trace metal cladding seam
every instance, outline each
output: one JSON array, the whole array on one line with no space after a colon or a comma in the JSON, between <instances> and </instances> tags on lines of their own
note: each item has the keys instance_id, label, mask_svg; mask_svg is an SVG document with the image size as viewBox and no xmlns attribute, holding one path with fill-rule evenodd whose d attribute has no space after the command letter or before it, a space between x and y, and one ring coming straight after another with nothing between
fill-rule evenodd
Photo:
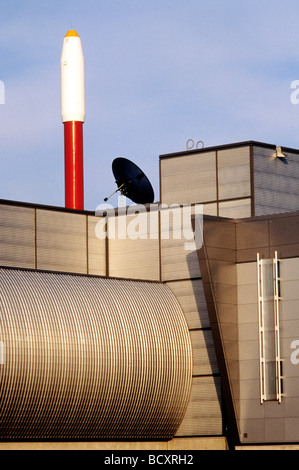
<instances>
[{"instance_id":1,"label":"metal cladding seam","mask_svg":"<svg viewBox=\"0 0 299 470\"><path fill-rule=\"evenodd\" d=\"M0 439L169 439L174 436L184 416L190 395L192 376L192 353L189 333L183 312L175 296L165 284L1 268L0 273L0 340L5 346L5 361L0 366Z\"/></svg>"}]
</instances>

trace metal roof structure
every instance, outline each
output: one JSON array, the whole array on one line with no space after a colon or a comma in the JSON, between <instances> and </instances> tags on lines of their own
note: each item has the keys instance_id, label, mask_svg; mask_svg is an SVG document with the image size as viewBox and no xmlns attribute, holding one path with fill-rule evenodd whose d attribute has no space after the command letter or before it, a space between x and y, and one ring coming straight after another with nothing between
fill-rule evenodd
<instances>
[{"instance_id":1,"label":"metal roof structure","mask_svg":"<svg viewBox=\"0 0 299 470\"><path fill-rule=\"evenodd\" d=\"M173 437L183 419L190 395L192 375L192 351L188 329L181 307L171 290L164 284L132 281L0 268L1 325L1 340L5 346L5 356L0 367L1 439L169 439Z\"/></svg>"}]
</instances>

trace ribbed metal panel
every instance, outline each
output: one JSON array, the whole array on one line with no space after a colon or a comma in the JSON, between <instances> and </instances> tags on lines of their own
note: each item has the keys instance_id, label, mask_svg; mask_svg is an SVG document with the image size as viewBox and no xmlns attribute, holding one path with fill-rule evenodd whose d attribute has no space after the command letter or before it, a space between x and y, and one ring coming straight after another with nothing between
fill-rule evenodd
<instances>
[{"instance_id":1,"label":"ribbed metal panel","mask_svg":"<svg viewBox=\"0 0 299 470\"><path fill-rule=\"evenodd\" d=\"M249 147L243 147L218 151L218 173L219 195L219 200L251 196L250 177L250 170Z\"/></svg>"},{"instance_id":2,"label":"ribbed metal panel","mask_svg":"<svg viewBox=\"0 0 299 470\"><path fill-rule=\"evenodd\" d=\"M161 213L161 263L162 281L185 279L200 276L200 271L197 254L195 248L190 248L190 243L194 240L193 231L191 223L191 216L195 211L194 206L178 207L165 208Z\"/></svg>"},{"instance_id":3,"label":"ribbed metal panel","mask_svg":"<svg viewBox=\"0 0 299 470\"><path fill-rule=\"evenodd\" d=\"M0 365L0 439L167 439L173 437L183 418L188 404L192 378L192 352L189 334L183 313L175 297L168 287L162 284L7 269L0 269L0 340L5 346L5 363Z\"/></svg>"},{"instance_id":4,"label":"ribbed metal panel","mask_svg":"<svg viewBox=\"0 0 299 470\"><path fill-rule=\"evenodd\" d=\"M26 267L31 268L35 268L35 210L31 208L18 207L2 204L0 206L0 265Z\"/></svg>"},{"instance_id":5,"label":"ribbed metal panel","mask_svg":"<svg viewBox=\"0 0 299 470\"><path fill-rule=\"evenodd\" d=\"M106 275L106 242L105 238L97 237L97 224L103 220L99 217L87 216L88 229L88 274L97 275Z\"/></svg>"},{"instance_id":6,"label":"ribbed metal panel","mask_svg":"<svg viewBox=\"0 0 299 470\"><path fill-rule=\"evenodd\" d=\"M178 430L176 436L192 436L196 435L200 436L217 435L222 435L223 431L221 401L221 390L220 377L194 377L193 379L191 396L186 413L181 425Z\"/></svg>"},{"instance_id":7,"label":"ribbed metal panel","mask_svg":"<svg viewBox=\"0 0 299 470\"><path fill-rule=\"evenodd\" d=\"M193 375L207 375L219 373L214 345L211 331L201 330L194 330L190 332L193 354Z\"/></svg>"},{"instance_id":8,"label":"ribbed metal panel","mask_svg":"<svg viewBox=\"0 0 299 470\"><path fill-rule=\"evenodd\" d=\"M194 280L185 280L166 283L175 295L183 309L187 322L189 330L210 327L210 323L203 287L202 279L196 279Z\"/></svg>"},{"instance_id":9,"label":"ribbed metal panel","mask_svg":"<svg viewBox=\"0 0 299 470\"><path fill-rule=\"evenodd\" d=\"M164 159L160 160L161 168L161 172L160 176L161 184L161 202L168 204L180 204L199 203L209 201L213 201L217 199L216 181L216 152L208 151L210 152L202 152L183 156Z\"/></svg>"},{"instance_id":10,"label":"ribbed metal panel","mask_svg":"<svg viewBox=\"0 0 299 470\"><path fill-rule=\"evenodd\" d=\"M203 207L203 214L206 215L210 215L217 216L217 203L213 203L209 204L204 204Z\"/></svg>"},{"instance_id":11,"label":"ribbed metal panel","mask_svg":"<svg viewBox=\"0 0 299 470\"><path fill-rule=\"evenodd\" d=\"M264 215L299 210L299 187L298 183L299 175L299 155L288 152L283 152L287 157L287 164L284 163L275 156L276 154L275 150L254 146L254 171L256 215Z\"/></svg>"},{"instance_id":12,"label":"ribbed metal panel","mask_svg":"<svg viewBox=\"0 0 299 470\"><path fill-rule=\"evenodd\" d=\"M108 243L109 269L109 276L143 280L158 281L160 276L159 243L158 212L154 210L153 214L147 213L128 215L113 216L108 218L108 229L109 239ZM151 226L151 216L154 221Z\"/></svg>"},{"instance_id":13,"label":"ribbed metal panel","mask_svg":"<svg viewBox=\"0 0 299 470\"><path fill-rule=\"evenodd\" d=\"M251 215L251 199L240 199L242 200L237 200L221 202L219 204L219 216L223 217L236 218L243 218L250 217Z\"/></svg>"},{"instance_id":14,"label":"ribbed metal panel","mask_svg":"<svg viewBox=\"0 0 299 470\"><path fill-rule=\"evenodd\" d=\"M36 232L37 268L39 269L78 273L87 274L87 243L86 216L82 214L58 212L38 209L36 212Z\"/></svg>"}]
</instances>

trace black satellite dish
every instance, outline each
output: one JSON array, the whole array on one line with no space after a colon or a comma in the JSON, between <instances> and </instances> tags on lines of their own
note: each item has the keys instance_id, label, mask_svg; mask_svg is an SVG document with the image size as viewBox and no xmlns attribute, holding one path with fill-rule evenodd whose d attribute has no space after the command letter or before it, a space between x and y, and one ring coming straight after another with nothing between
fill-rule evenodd
<instances>
[{"instance_id":1,"label":"black satellite dish","mask_svg":"<svg viewBox=\"0 0 299 470\"><path fill-rule=\"evenodd\" d=\"M117 157L112 164L112 169L118 189L108 198L103 199L106 201L114 194L119 191L134 202L140 204L152 203L154 200L154 192L151 183L141 169L131 161L122 157Z\"/></svg>"}]
</instances>

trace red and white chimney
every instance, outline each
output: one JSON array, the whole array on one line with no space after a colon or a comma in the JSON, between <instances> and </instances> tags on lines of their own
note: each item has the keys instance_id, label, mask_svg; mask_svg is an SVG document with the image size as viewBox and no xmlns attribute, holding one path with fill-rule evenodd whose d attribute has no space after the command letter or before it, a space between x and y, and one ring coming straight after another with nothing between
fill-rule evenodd
<instances>
[{"instance_id":1,"label":"red and white chimney","mask_svg":"<svg viewBox=\"0 0 299 470\"><path fill-rule=\"evenodd\" d=\"M84 192L83 169L83 125L85 118L85 73L84 58L81 40L76 31L70 29L64 38L61 57L61 115L64 126L65 173L65 207L78 210L84 210Z\"/></svg>"}]
</instances>

